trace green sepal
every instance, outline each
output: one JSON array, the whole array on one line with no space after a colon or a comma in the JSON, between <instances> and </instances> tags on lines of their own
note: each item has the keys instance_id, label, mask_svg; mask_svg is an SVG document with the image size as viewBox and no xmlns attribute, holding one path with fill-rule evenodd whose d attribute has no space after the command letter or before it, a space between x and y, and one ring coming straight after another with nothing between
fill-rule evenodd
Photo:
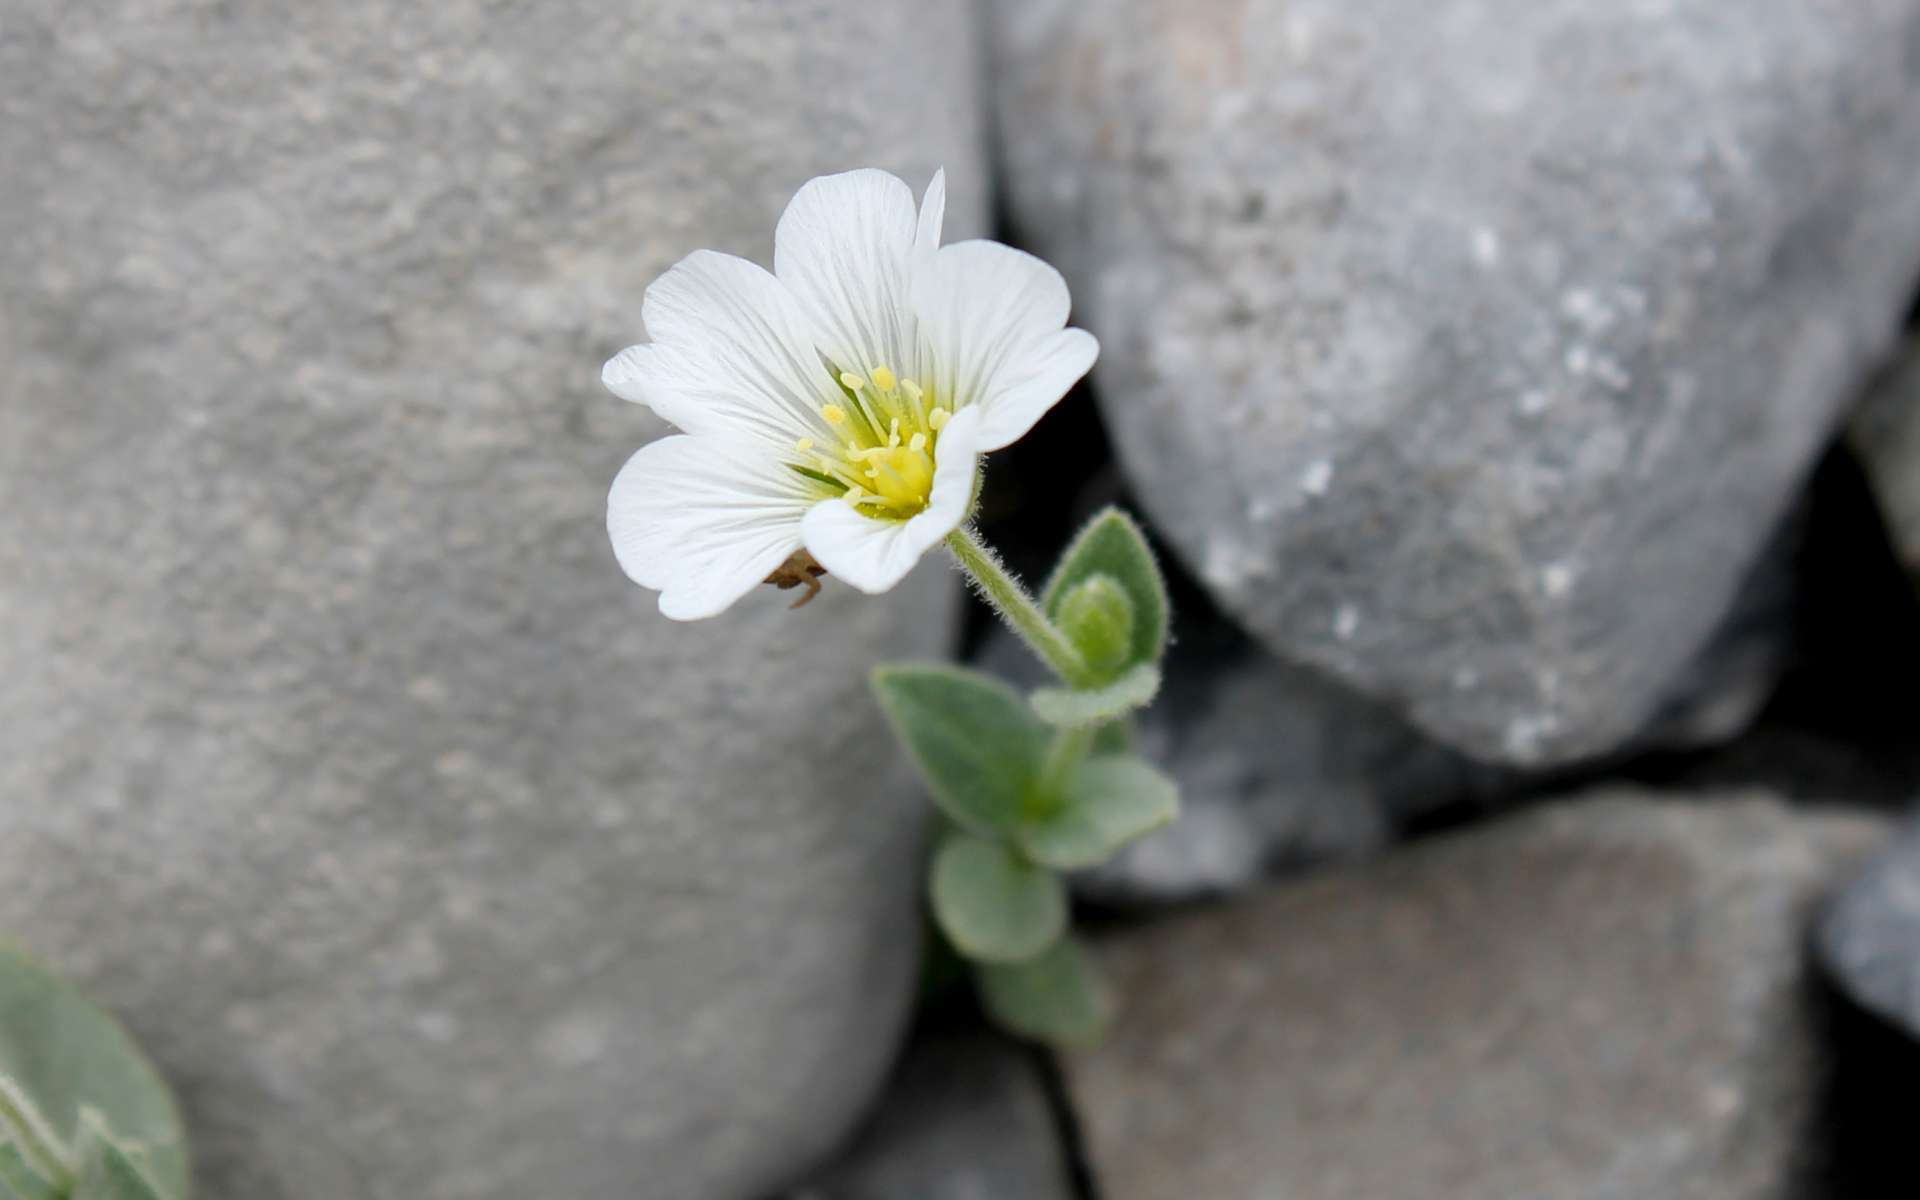
<instances>
[{"instance_id":1,"label":"green sepal","mask_svg":"<svg viewBox=\"0 0 1920 1200\"><path fill-rule=\"evenodd\" d=\"M1100 1040L1113 1016L1114 1003L1089 954L1076 938L1063 937L1038 958L1016 964L983 964L976 969L983 1003L995 1022L1014 1034L1065 1048L1085 1048Z\"/></svg>"},{"instance_id":2,"label":"green sepal","mask_svg":"<svg viewBox=\"0 0 1920 1200\"><path fill-rule=\"evenodd\" d=\"M1086 663L1097 675L1104 676L1125 666L1133 656L1132 632L1134 621L1134 606L1125 588L1112 576L1100 571L1067 588L1060 600L1055 624L1079 652Z\"/></svg>"},{"instance_id":3,"label":"green sepal","mask_svg":"<svg viewBox=\"0 0 1920 1200\"><path fill-rule=\"evenodd\" d=\"M1003 834L1016 824L1042 764L1049 734L1015 690L987 675L955 667L923 665L888 665L876 669L871 679L879 704L942 812L962 828L984 835Z\"/></svg>"},{"instance_id":4,"label":"green sepal","mask_svg":"<svg viewBox=\"0 0 1920 1200\"><path fill-rule=\"evenodd\" d=\"M1130 652L1108 670L1112 674L1133 664L1158 661L1165 647L1168 629L1168 604L1165 582L1144 535L1130 517L1111 507L1094 517L1073 539L1044 588L1040 602L1049 619L1059 625L1066 596L1080 583L1097 575L1107 575L1124 590L1132 606Z\"/></svg>"},{"instance_id":5,"label":"green sepal","mask_svg":"<svg viewBox=\"0 0 1920 1200\"><path fill-rule=\"evenodd\" d=\"M9 1078L55 1130L84 1135L82 1111L97 1111L119 1147L137 1146L150 1183L158 1200L185 1200L190 1190L185 1134L171 1091L132 1039L113 1018L15 948L0 944L0 1075Z\"/></svg>"},{"instance_id":6,"label":"green sepal","mask_svg":"<svg viewBox=\"0 0 1920 1200\"><path fill-rule=\"evenodd\" d=\"M980 962L1013 962L1034 958L1060 938L1066 927L1067 903L1065 886L1056 874L1022 859L1008 847L958 832L944 841L934 859L929 888L934 915L943 933L963 956Z\"/></svg>"},{"instance_id":7,"label":"green sepal","mask_svg":"<svg viewBox=\"0 0 1920 1200\"><path fill-rule=\"evenodd\" d=\"M99 1113L91 1109L83 1110L79 1169L70 1200L170 1200L152 1182L130 1151L115 1140Z\"/></svg>"},{"instance_id":8,"label":"green sepal","mask_svg":"<svg viewBox=\"0 0 1920 1200\"><path fill-rule=\"evenodd\" d=\"M1162 675L1158 666L1150 662L1140 662L1105 686L1086 690L1046 687L1035 690L1029 697L1034 712L1049 725L1069 728L1112 721L1151 703L1161 687Z\"/></svg>"},{"instance_id":9,"label":"green sepal","mask_svg":"<svg viewBox=\"0 0 1920 1200\"><path fill-rule=\"evenodd\" d=\"M30 1167L15 1144L0 1142L0 1200L61 1200L55 1188Z\"/></svg>"},{"instance_id":10,"label":"green sepal","mask_svg":"<svg viewBox=\"0 0 1920 1200\"><path fill-rule=\"evenodd\" d=\"M1173 821L1179 813L1178 787L1172 779L1136 757L1105 755L1088 758L1076 771L1060 809L1047 817L1021 826L1016 834L1020 848L1032 861L1060 870L1072 870L1104 863L1126 844Z\"/></svg>"}]
</instances>

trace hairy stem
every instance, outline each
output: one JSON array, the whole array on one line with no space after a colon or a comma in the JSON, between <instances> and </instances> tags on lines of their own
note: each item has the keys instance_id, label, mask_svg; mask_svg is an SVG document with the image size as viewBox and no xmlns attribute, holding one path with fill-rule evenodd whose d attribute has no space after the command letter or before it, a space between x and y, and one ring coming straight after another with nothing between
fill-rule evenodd
<instances>
[{"instance_id":1,"label":"hairy stem","mask_svg":"<svg viewBox=\"0 0 1920 1200\"><path fill-rule=\"evenodd\" d=\"M1072 688L1092 687L1096 682L1082 655L1048 619L1044 612L988 546L968 527L962 527L946 537L948 548L975 585L977 591L1029 648Z\"/></svg>"}]
</instances>

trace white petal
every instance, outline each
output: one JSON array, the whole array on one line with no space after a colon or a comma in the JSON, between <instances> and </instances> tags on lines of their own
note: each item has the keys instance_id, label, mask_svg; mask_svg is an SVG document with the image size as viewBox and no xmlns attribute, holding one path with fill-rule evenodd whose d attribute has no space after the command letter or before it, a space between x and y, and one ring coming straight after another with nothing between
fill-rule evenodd
<instances>
[{"instance_id":1,"label":"white petal","mask_svg":"<svg viewBox=\"0 0 1920 1200\"><path fill-rule=\"evenodd\" d=\"M980 450L997 450L1024 435L1091 366L1098 352L1097 340L1083 330L1064 328L1071 302L1066 284L1054 268L1034 256L991 241L969 240L943 247L914 273L912 299L924 338L932 353L931 383L937 396L984 410Z\"/></svg>"},{"instance_id":2,"label":"white petal","mask_svg":"<svg viewBox=\"0 0 1920 1200\"><path fill-rule=\"evenodd\" d=\"M631 347L605 364L602 380L617 396L644 404L688 433L750 433L786 447L801 436L817 436L825 427L818 415L819 406L843 399L809 340L806 320L798 303L775 277L751 261L711 251L698 251L682 260L649 286L641 311L653 344Z\"/></svg>"},{"instance_id":3,"label":"white petal","mask_svg":"<svg viewBox=\"0 0 1920 1200\"><path fill-rule=\"evenodd\" d=\"M910 188L895 176L873 168L813 179L799 190L778 222L775 239L775 274L805 308L817 346L841 369L865 374L884 364L903 376L913 376L918 366L917 342L906 300L908 270L918 234L918 221Z\"/></svg>"},{"instance_id":4,"label":"white petal","mask_svg":"<svg viewBox=\"0 0 1920 1200\"><path fill-rule=\"evenodd\" d=\"M785 467L769 445L744 437L678 435L652 442L635 453L617 476L608 499L608 528L619 564L638 584L660 590L660 612L676 620L693 620L718 614L762 580L801 545L801 519L817 493Z\"/></svg>"},{"instance_id":5,"label":"white petal","mask_svg":"<svg viewBox=\"0 0 1920 1200\"><path fill-rule=\"evenodd\" d=\"M920 210L915 243L915 255L917 260L924 260L939 248L943 227L946 202L946 189L944 168L936 170L924 194Z\"/></svg>"},{"instance_id":6,"label":"white petal","mask_svg":"<svg viewBox=\"0 0 1920 1200\"><path fill-rule=\"evenodd\" d=\"M966 519L972 500L978 456L979 414L964 410L951 420L941 434L929 508L904 522L871 518L839 498L820 502L808 511L802 523L802 536L809 551L832 574L869 595L886 591L898 583L929 549L941 541Z\"/></svg>"}]
</instances>

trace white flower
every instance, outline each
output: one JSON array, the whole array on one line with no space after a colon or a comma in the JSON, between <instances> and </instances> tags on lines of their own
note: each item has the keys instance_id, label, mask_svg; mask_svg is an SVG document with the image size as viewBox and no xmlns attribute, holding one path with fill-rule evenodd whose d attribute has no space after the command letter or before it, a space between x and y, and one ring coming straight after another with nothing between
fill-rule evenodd
<instances>
[{"instance_id":1,"label":"white flower","mask_svg":"<svg viewBox=\"0 0 1920 1200\"><path fill-rule=\"evenodd\" d=\"M813 179L799 190L777 225L773 274L742 258L709 251L691 253L647 288L641 315L653 341L626 349L606 364L602 379L615 394L646 405L685 432L643 446L621 470L609 496L608 523L617 558L634 581L660 591L660 611L682 621L716 615L804 548L829 572L866 593L884 592L970 514L979 455L1017 441L1090 368L1099 348L1090 333L1066 326L1070 295L1058 272L1032 255L984 239L939 246L945 195L943 173L936 173L916 214L910 189L889 173L869 169Z\"/></svg>"}]
</instances>

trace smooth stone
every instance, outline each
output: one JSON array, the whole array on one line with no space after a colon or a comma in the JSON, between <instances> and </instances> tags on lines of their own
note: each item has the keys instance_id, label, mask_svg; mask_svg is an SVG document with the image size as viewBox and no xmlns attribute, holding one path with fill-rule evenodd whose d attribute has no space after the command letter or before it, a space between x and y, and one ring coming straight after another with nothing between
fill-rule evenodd
<instances>
[{"instance_id":1,"label":"smooth stone","mask_svg":"<svg viewBox=\"0 0 1920 1200\"><path fill-rule=\"evenodd\" d=\"M1592 794L1412 847L1358 870L1333 871L1113 935L1100 948L1121 1008L1105 1045L1067 1060L1067 1076L1099 1194L1107 1200L1296 1200L1551 1196L1559 1200L1785 1200L1803 1158L1827 1068L1809 985L1804 936L1819 892L1883 838L1885 823L1859 814L1797 812L1764 792L1667 798L1625 789Z\"/></svg>"},{"instance_id":2,"label":"smooth stone","mask_svg":"<svg viewBox=\"0 0 1920 1200\"><path fill-rule=\"evenodd\" d=\"M946 1030L914 1041L883 1093L875 1114L841 1158L816 1181L791 1193L785 1200L1075 1200L1065 1147L1034 1053L981 1030Z\"/></svg>"},{"instance_id":3,"label":"smooth stone","mask_svg":"<svg viewBox=\"0 0 1920 1200\"><path fill-rule=\"evenodd\" d=\"M1916 819L1894 845L1875 859L1839 891L1824 912L1819 927L1818 945L1823 966L1850 999L1920 1041L1920 819Z\"/></svg>"},{"instance_id":4,"label":"smooth stone","mask_svg":"<svg viewBox=\"0 0 1920 1200\"><path fill-rule=\"evenodd\" d=\"M602 389L600 363L640 336L643 288L682 254L709 246L767 261L782 205L810 175L871 163L923 184L946 165L953 238L983 231L987 183L971 6L824 0L800 8L737 2L251 6L127 0L105 6L11 5L0 21L0 358L9 374L0 435L0 932L26 942L127 1020L183 1094L203 1195L214 1200L523 1200L531 1196L758 1200L817 1164L851 1130L888 1070L913 996L925 808L873 705L865 675L877 660L947 652L957 586L934 564L882 599L835 586L801 613L768 588L707 624L675 626L615 566L604 527L605 492L626 455L665 427Z\"/></svg>"},{"instance_id":5,"label":"smooth stone","mask_svg":"<svg viewBox=\"0 0 1920 1200\"><path fill-rule=\"evenodd\" d=\"M1867 373L1893 341L1920 254L1920 0L1593 5L1576 0L1115 0L998 0L991 9L1010 218L1030 247L1064 267L1085 323L1104 343L1094 382L1119 453L1147 513L1219 602L1284 659L1314 664L1473 757L1522 767L1559 766L1618 752L1649 726L1722 621Z\"/></svg>"}]
</instances>

